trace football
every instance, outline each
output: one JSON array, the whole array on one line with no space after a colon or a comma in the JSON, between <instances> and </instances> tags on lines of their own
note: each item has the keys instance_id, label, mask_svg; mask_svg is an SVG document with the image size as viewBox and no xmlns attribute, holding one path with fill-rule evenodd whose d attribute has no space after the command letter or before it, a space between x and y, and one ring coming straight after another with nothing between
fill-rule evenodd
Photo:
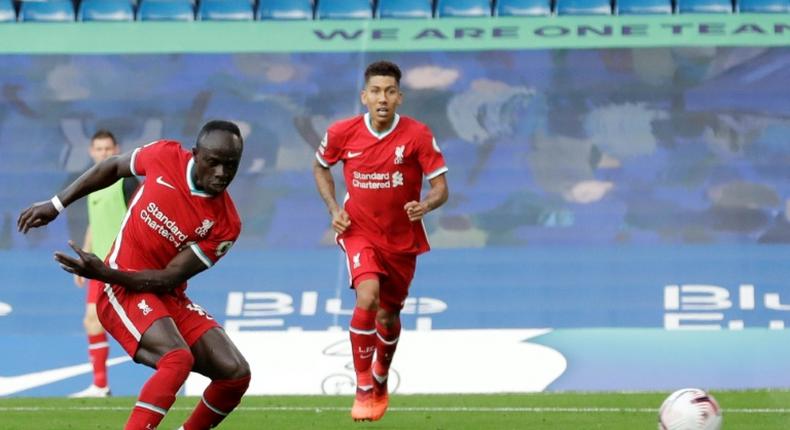
<instances>
[{"instance_id":1,"label":"football","mask_svg":"<svg viewBox=\"0 0 790 430\"><path fill-rule=\"evenodd\" d=\"M720 430L722 423L722 415L720 407L714 397L702 389L686 388L674 392L666 398L659 409L658 424L658 430Z\"/></svg>"}]
</instances>

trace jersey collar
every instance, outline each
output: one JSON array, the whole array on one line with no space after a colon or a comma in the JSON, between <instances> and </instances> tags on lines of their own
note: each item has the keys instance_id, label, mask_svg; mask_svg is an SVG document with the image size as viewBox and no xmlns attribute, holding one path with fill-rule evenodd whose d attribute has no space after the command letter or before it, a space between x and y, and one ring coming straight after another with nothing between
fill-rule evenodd
<instances>
[{"instance_id":1,"label":"jersey collar","mask_svg":"<svg viewBox=\"0 0 790 430\"><path fill-rule=\"evenodd\" d=\"M367 128L371 134L379 140L384 139L388 135L395 129L398 124L400 116L396 113L394 117L392 125L389 129L385 131L380 133L373 129L370 122L370 113L364 113L364 121Z\"/></svg>"},{"instance_id":2,"label":"jersey collar","mask_svg":"<svg viewBox=\"0 0 790 430\"><path fill-rule=\"evenodd\" d=\"M212 195L205 192L197 188L192 179L192 171L194 167L194 158L190 158L186 167L186 179L191 195L202 197L212 197Z\"/></svg>"}]
</instances>

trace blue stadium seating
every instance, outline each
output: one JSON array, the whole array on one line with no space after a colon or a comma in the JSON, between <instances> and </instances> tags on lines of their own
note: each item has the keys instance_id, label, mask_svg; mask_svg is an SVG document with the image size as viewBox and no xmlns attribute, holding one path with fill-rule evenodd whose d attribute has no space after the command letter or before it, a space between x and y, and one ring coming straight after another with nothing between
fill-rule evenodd
<instances>
[{"instance_id":1,"label":"blue stadium seating","mask_svg":"<svg viewBox=\"0 0 790 430\"><path fill-rule=\"evenodd\" d=\"M372 18L372 9L370 0L319 0L316 9L316 19L368 19Z\"/></svg>"},{"instance_id":2,"label":"blue stadium seating","mask_svg":"<svg viewBox=\"0 0 790 430\"><path fill-rule=\"evenodd\" d=\"M11 0L0 0L0 22L11 22L16 21L16 15L14 7Z\"/></svg>"},{"instance_id":3,"label":"blue stadium seating","mask_svg":"<svg viewBox=\"0 0 790 430\"><path fill-rule=\"evenodd\" d=\"M69 0L51 0L47 1L23 1L20 6L19 21L52 22L67 22L74 21L75 17L73 3Z\"/></svg>"},{"instance_id":4,"label":"blue stadium seating","mask_svg":"<svg viewBox=\"0 0 790 430\"><path fill-rule=\"evenodd\" d=\"M790 0L738 0L737 5L739 12L752 13L786 13L790 12Z\"/></svg>"},{"instance_id":5,"label":"blue stadium seating","mask_svg":"<svg viewBox=\"0 0 790 430\"><path fill-rule=\"evenodd\" d=\"M436 17L486 17L491 16L491 4L489 0L437 0L436 9Z\"/></svg>"},{"instance_id":6,"label":"blue stadium seating","mask_svg":"<svg viewBox=\"0 0 790 430\"><path fill-rule=\"evenodd\" d=\"M544 16L551 15L551 0L497 0L494 12L494 16Z\"/></svg>"},{"instance_id":7,"label":"blue stadium seating","mask_svg":"<svg viewBox=\"0 0 790 430\"><path fill-rule=\"evenodd\" d=\"M202 20L227 21L248 21L254 19L254 15L253 6L250 0L202 0L199 5L197 19Z\"/></svg>"},{"instance_id":8,"label":"blue stadium seating","mask_svg":"<svg viewBox=\"0 0 790 430\"><path fill-rule=\"evenodd\" d=\"M691 13L718 14L727 14L732 13L733 9L732 4L730 0L677 0L677 9L678 13L686 14Z\"/></svg>"},{"instance_id":9,"label":"blue stadium seating","mask_svg":"<svg viewBox=\"0 0 790 430\"><path fill-rule=\"evenodd\" d=\"M556 0L556 9L557 15L611 15L612 11L610 0Z\"/></svg>"},{"instance_id":10,"label":"blue stadium seating","mask_svg":"<svg viewBox=\"0 0 790 430\"><path fill-rule=\"evenodd\" d=\"M77 20L82 21L134 21L134 8L129 0L82 0L78 10Z\"/></svg>"},{"instance_id":11,"label":"blue stadium seating","mask_svg":"<svg viewBox=\"0 0 790 430\"><path fill-rule=\"evenodd\" d=\"M313 5L311 0L259 0L257 10L257 18L261 20L277 19L278 20L306 20L313 19Z\"/></svg>"},{"instance_id":12,"label":"blue stadium seating","mask_svg":"<svg viewBox=\"0 0 790 430\"><path fill-rule=\"evenodd\" d=\"M138 20L145 21L194 21L194 6L192 2L188 0L142 0L138 10Z\"/></svg>"},{"instance_id":13,"label":"blue stadium seating","mask_svg":"<svg viewBox=\"0 0 790 430\"><path fill-rule=\"evenodd\" d=\"M673 10L671 0L617 0L615 3L615 14L628 15L647 15L668 14L672 14Z\"/></svg>"},{"instance_id":14,"label":"blue stadium seating","mask_svg":"<svg viewBox=\"0 0 790 430\"><path fill-rule=\"evenodd\" d=\"M376 16L380 18L409 19L431 18L433 15L432 4L432 0L379 0L377 9Z\"/></svg>"}]
</instances>

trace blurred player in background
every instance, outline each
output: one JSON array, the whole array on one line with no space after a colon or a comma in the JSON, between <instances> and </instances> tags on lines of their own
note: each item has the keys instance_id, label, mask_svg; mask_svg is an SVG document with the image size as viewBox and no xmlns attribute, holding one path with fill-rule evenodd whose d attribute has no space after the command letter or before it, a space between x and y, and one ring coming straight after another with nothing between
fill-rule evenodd
<instances>
[{"instance_id":1,"label":"blurred player in background","mask_svg":"<svg viewBox=\"0 0 790 430\"><path fill-rule=\"evenodd\" d=\"M136 361L157 369L142 388L137 401L125 426L126 430L155 429L175 400L176 394L192 370L212 379L198 404L182 428L186 430L207 429L214 427L238 405L250 382L249 365L221 327L201 306L192 302L185 293L188 279L214 265L228 250L239 235L241 223L232 200L226 189L235 176L241 159L243 142L239 127L227 121L211 121L204 125L191 152L183 149L178 141L161 140L100 162L48 201L36 203L21 213L17 228L23 232L48 224L69 204L86 195L112 185L121 178L137 175L149 178L134 196L105 262L70 243L78 259L56 251L55 258L64 270L79 276L104 282L103 290L96 301L99 318L104 327Z\"/></svg>"},{"instance_id":2,"label":"blurred player in background","mask_svg":"<svg viewBox=\"0 0 790 430\"><path fill-rule=\"evenodd\" d=\"M388 407L388 373L401 331L400 316L415 271L417 255L429 251L429 246L422 220L426 213L442 205L448 199L448 188L445 175L448 169L430 129L416 120L398 115L396 111L403 100L400 85L401 72L397 65L385 60L369 64L365 72L365 83L360 99L369 112L330 125L317 152L313 171L319 193L329 209L338 243L346 255L351 283L356 293L356 302L349 329L357 384L356 397L350 414L355 421L373 421L381 419ZM329 168L341 160L348 193L342 208L336 201L334 180ZM430 182L430 189L424 198L419 199L424 177Z\"/></svg>"},{"instance_id":3,"label":"blurred player in background","mask_svg":"<svg viewBox=\"0 0 790 430\"><path fill-rule=\"evenodd\" d=\"M86 230L82 250L93 253L102 259L106 257L114 239L118 232L129 201L140 182L134 177L127 177L117 181L108 187L89 194L87 198L88 226ZM96 308L97 298L104 286L100 281L88 280L87 285L85 314L83 322L88 339L88 352L93 368L93 383L86 389L71 395L71 397L105 397L111 394L108 383L106 362L109 352L109 346L105 332L99 321ZM119 153L119 147L113 134L106 130L98 130L90 140L89 154L95 165ZM82 289L87 281L79 275L74 275L75 284Z\"/></svg>"}]
</instances>

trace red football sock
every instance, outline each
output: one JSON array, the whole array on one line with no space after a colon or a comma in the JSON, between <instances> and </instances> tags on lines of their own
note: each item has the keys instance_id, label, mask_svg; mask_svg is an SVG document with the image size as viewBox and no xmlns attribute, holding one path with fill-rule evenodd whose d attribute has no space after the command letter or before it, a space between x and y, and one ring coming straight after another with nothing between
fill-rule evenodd
<instances>
[{"instance_id":1,"label":"red football sock","mask_svg":"<svg viewBox=\"0 0 790 430\"><path fill-rule=\"evenodd\" d=\"M376 375L381 376L387 375L397 346L401 329L400 319L398 318L391 327L388 328L376 322L376 329L377 333L376 342L376 359L373 371Z\"/></svg>"},{"instance_id":2,"label":"red football sock","mask_svg":"<svg viewBox=\"0 0 790 430\"><path fill-rule=\"evenodd\" d=\"M88 348L89 356L93 367L94 385L103 388L107 386L107 368L106 363L109 352L109 345L107 341L107 337L105 333L94 335L88 335L88 341L89 345Z\"/></svg>"},{"instance_id":3,"label":"red football sock","mask_svg":"<svg viewBox=\"0 0 790 430\"><path fill-rule=\"evenodd\" d=\"M352 349L353 361L357 379L357 387L364 389L372 387L372 378L370 370L375 349L376 337L375 323L376 311L355 307L350 324L350 338Z\"/></svg>"},{"instance_id":4,"label":"red football sock","mask_svg":"<svg viewBox=\"0 0 790 430\"><path fill-rule=\"evenodd\" d=\"M194 363L194 359L190 351L183 349L174 349L162 356L157 364L157 370L144 385L125 427L125 430L151 430L155 429L174 402L176 394L187 378Z\"/></svg>"},{"instance_id":5,"label":"red football sock","mask_svg":"<svg viewBox=\"0 0 790 430\"><path fill-rule=\"evenodd\" d=\"M201 399L186 422L183 427L184 430L200 430L213 428L219 424L240 402L243 395L249 386L250 376L248 376L232 380L213 380L205 390Z\"/></svg>"}]
</instances>

